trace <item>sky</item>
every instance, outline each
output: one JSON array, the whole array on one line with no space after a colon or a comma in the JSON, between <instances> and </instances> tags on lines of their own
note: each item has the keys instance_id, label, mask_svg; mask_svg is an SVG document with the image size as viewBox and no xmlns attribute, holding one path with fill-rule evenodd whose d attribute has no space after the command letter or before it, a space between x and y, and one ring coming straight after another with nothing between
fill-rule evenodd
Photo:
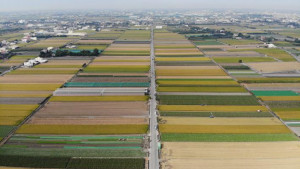
<instances>
[{"instance_id":1,"label":"sky","mask_svg":"<svg viewBox=\"0 0 300 169\"><path fill-rule=\"evenodd\" d=\"M300 0L0 0L0 11L6 12L13 11L45 10L53 10L80 9L84 10L91 9L100 9L98 10L107 9L216 9L248 9L271 10L300 10Z\"/></svg>"}]
</instances>

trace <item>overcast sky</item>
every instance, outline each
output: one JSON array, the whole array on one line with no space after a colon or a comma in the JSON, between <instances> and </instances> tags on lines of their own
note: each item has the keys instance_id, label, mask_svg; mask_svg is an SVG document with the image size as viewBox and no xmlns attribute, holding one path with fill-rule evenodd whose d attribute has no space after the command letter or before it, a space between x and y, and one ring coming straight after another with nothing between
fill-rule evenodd
<instances>
[{"instance_id":1,"label":"overcast sky","mask_svg":"<svg viewBox=\"0 0 300 169\"><path fill-rule=\"evenodd\" d=\"M241 9L262 9L279 10L277 9L286 10L288 9L293 10L300 10L300 0L0 0L0 11L13 11L36 10L50 10L73 9L162 9L160 8L169 9L192 9L214 8Z\"/></svg>"}]
</instances>

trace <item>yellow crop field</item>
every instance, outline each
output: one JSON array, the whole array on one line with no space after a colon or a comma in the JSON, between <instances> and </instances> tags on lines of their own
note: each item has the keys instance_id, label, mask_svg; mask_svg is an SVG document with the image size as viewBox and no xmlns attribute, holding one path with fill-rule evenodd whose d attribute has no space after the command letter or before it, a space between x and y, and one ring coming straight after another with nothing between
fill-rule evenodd
<instances>
[{"instance_id":1,"label":"yellow crop field","mask_svg":"<svg viewBox=\"0 0 300 169\"><path fill-rule=\"evenodd\" d=\"M211 59L207 57L156 57L155 60L156 61L164 62L179 61L210 61Z\"/></svg>"},{"instance_id":2,"label":"yellow crop field","mask_svg":"<svg viewBox=\"0 0 300 169\"><path fill-rule=\"evenodd\" d=\"M21 116L25 116L29 115L32 111L28 110L30 111L26 110L6 110L8 111L4 110L2 111L0 111L0 117L12 117Z\"/></svg>"},{"instance_id":3,"label":"yellow crop field","mask_svg":"<svg viewBox=\"0 0 300 169\"><path fill-rule=\"evenodd\" d=\"M79 96L81 97L75 96L55 96L51 97L50 101L55 102L74 102L78 101L81 102L88 101L86 102L101 101L147 101L149 98L149 96Z\"/></svg>"},{"instance_id":4,"label":"yellow crop field","mask_svg":"<svg viewBox=\"0 0 300 169\"><path fill-rule=\"evenodd\" d=\"M282 119L300 119L300 111L276 111L275 114L276 114Z\"/></svg>"},{"instance_id":5,"label":"yellow crop field","mask_svg":"<svg viewBox=\"0 0 300 169\"><path fill-rule=\"evenodd\" d=\"M37 105L26 105L10 104L0 104L0 110L7 111L22 110L32 111L36 109L39 106Z\"/></svg>"},{"instance_id":6,"label":"yellow crop field","mask_svg":"<svg viewBox=\"0 0 300 169\"><path fill-rule=\"evenodd\" d=\"M300 101L300 96L260 96L262 97L258 97L260 98L264 101Z\"/></svg>"},{"instance_id":7,"label":"yellow crop field","mask_svg":"<svg viewBox=\"0 0 300 169\"><path fill-rule=\"evenodd\" d=\"M95 125L39 125L25 124L18 129L16 133L21 134L144 134L146 133L148 129L148 125Z\"/></svg>"},{"instance_id":8,"label":"yellow crop field","mask_svg":"<svg viewBox=\"0 0 300 169\"><path fill-rule=\"evenodd\" d=\"M52 94L4 94L0 93L0 98L7 97L12 97L17 98L15 97L19 98L34 97L43 97L45 98L50 96Z\"/></svg>"},{"instance_id":9,"label":"yellow crop field","mask_svg":"<svg viewBox=\"0 0 300 169\"><path fill-rule=\"evenodd\" d=\"M264 112L268 112L268 110L266 107L262 106L228 106L210 105L203 106L197 105L159 105L158 108L161 111L193 111L212 112L251 112L255 111L260 110Z\"/></svg>"},{"instance_id":10,"label":"yellow crop field","mask_svg":"<svg viewBox=\"0 0 300 169\"><path fill-rule=\"evenodd\" d=\"M198 117L162 117L160 123L170 125L284 125L276 118L271 117L267 118L219 118L221 117L216 118Z\"/></svg>"},{"instance_id":11,"label":"yellow crop field","mask_svg":"<svg viewBox=\"0 0 300 169\"><path fill-rule=\"evenodd\" d=\"M286 126L282 125L176 125L160 124L159 126L160 132L165 133L212 133L235 134L242 133L246 134L263 133L289 133L291 132Z\"/></svg>"},{"instance_id":12,"label":"yellow crop field","mask_svg":"<svg viewBox=\"0 0 300 169\"><path fill-rule=\"evenodd\" d=\"M0 125L17 125L22 121L24 120L25 116L21 117L23 116L18 116L14 117L1 117L0 120Z\"/></svg>"},{"instance_id":13,"label":"yellow crop field","mask_svg":"<svg viewBox=\"0 0 300 169\"><path fill-rule=\"evenodd\" d=\"M164 81L162 81L158 80L157 83L159 85L196 85L194 86L199 85L206 85L219 86L217 85L228 86L226 85L230 86L234 85L239 86L239 84L235 81L196 81L184 80L186 81L180 80Z\"/></svg>"},{"instance_id":14,"label":"yellow crop field","mask_svg":"<svg viewBox=\"0 0 300 169\"><path fill-rule=\"evenodd\" d=\"M219 69L206 69L208 70L202 69L191 69L187 68L187 69L182 68L180 69L173 69L175 70L169 69L158 69L156 70L156 74L159 76L226 76L226 74L223 70Z\"/></svg>"},{"instance_id":15,"label":"yellow crop field","mask_svg":"<svg viewBox=\"0 0 300 169\"><path fill-rule=\"evenodd\" d=\"M224 93L229 92L246 92L246 90L242 87L158 87L157 91L158 90L160 92L222 92Z\"/></svg>"},{"instance_id":16,"label":"yellow crop field","mask_svg":"<svg viewBox=\"0 0 300 169\"><path fill-rule=\"evenodd\" d=\"M63 68L61 68L65 70L57 70L57 67L55 70L53 67L51 71L50 69L52 68L35 68L33 69L19 69L11 72L8 74L15 74L19 75L28 74L37 74L35 75L42 74L75 74L78 70L80 68L71 68L67 69Z\"/></svg>"},{"instance_id":17,"label":"yellow crop field","mask_svg":"<svg viewBox=\"0 0 300 169\"><path fill-rule=\"evenodd\" d=\"M0 84L0 89L4 91L41 91L48 90L53 91L60 87L62 85L60 84Z\"/></svg>"}]
</instances>

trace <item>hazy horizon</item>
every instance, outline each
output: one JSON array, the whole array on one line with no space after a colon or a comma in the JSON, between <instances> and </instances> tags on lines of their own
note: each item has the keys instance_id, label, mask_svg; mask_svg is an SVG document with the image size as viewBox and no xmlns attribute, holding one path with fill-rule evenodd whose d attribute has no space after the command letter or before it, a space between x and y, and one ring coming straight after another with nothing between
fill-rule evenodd
<instances>
[{"instance_id":1,"label":"hazy horizon","mask_svg":"<svg viewBox=\"0 0 300 169\"><path fill-rule=\"evenodd\" d=\"M14 11L47 10L62 10L83 9L81 10L90 9L97 9L101 10L108 9L246 9L269 10L298 10L300 7L300 0L246 0L248 1L240 0L215 0L211 1L205 0L112 0L108 1L100 0L0 0L2 3L0 7L0 11L5 12Z\"/></svg>"}]
</instances>

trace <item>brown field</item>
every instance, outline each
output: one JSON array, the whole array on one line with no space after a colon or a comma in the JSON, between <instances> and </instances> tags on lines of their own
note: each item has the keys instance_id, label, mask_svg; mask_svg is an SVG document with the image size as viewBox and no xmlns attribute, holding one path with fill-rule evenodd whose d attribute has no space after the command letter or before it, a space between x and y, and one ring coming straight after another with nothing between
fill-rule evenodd
<instances>
[{"instance_id":1,"label":"brown field","mask_svg":"<svg viewBox=\"0 0 300 169\"><path fill-rule=\"evenodd\" d=\"M264 63L247 63L247 65L259 72L265 73L280 72L293 71L300 70L300 63L298 62L268 62Z\"/></svg>"},{"instance_id":2,"label":"brown field","mask_svg":"<svg viewBox=\"0 0 300 169\"><path fill-rule=\"evenodd\" d=\"M73 75L45 75L9 75L9 74L0 78L0 83L64 83L70 79Z\"/></svg>"},{"instance_id":3,"label":"brown field","mask_svg":"<svg viewBox=\"0 0 300 169\"><path fill-rule=\"evenodd\" d=\"M138 102L76 102L76 104L73 103L75 102L50 102L45 105L40 111L36 113L34 117L55 117L90 116L144 116L148 115L148 104L145 102L142 101Z\"/></svg>"},{"instance_id":4,"label":"brown field","mask_svg":"<svg viewBox=\"0 0 300 169\"><path fill-rule=\"evenodd\" d=\"M156 66L156 70L170 70L185 69L195 69L199 70L204 69L204 70L206 69L210 69L221 70L221 68L217 66Z\"/></svg>"},{"instance_id":5,"label":"brown field","mask_svg":"<svg viewBox=\"0 0 300 169\"><path fill-rule=\"evenodd\" d=\"M156 69L156 72L158 76L198 76L196 75L201 76L223 76L227 74L221 69L198 69L195 65L193 68L189 67L187 67L181 66L184 68L178 69ZM194 68L195 67L197 68Z\"/></svg>"},{"instance_id":6,"label":"brown field","mask_svg":"<svg viewBox=\"0 0 300 169\"><path fill-rule=\"evenodd\" d=\"M92 62L94 63L90 64L91 65L150 65L150 62Z\"/></svg>"},{"instance_id":7,"label":"brown field","mask_svg":"<svg viewBox=\"0 0 300 169\"><path fill-rule=\"evenodd\" d=\"M243 56L241 57L250 56L248 57L255 56L262 56L262 55L256 52L252 51L236 52L219 51L207 51L209 52L204 52L207 54L215 57L220 56L231 56L229 57L238 56Z\"/></svg>"},{"instance_id":8,"label":"brown field","mask_svg":"<svg viewBox=\"0 0 300 169\"><path fill-rule=\"evenodd\" d=\"M263 125L265 124L257 125L198 125L175 125L169 124L171 125L165 124L160 124L159 126L160 132L165 133L200 133L231 134L253 134L266 133L270 134L281 133L291 133L291 132L286 126L282 125Z\"/></svg>"},{"instance_id":9,"label":"brown field","mask_svg":"<svg viewBox=\"0 0 300 169\"><path fill-rule=\"evenodd\" d=\"M150 61L150 57L148 56L139 56L141 57L133 56L103 56L95 58L95 61L94 59L93 63L98 62L100 62L110 60L125 60L123 61L130 60L143 60L151 62Z\"/></svg>"},{"instance_id":10,"label":"brown field","mask_svg":"<svg viewBox=\"0 0 300 169\"><path fill-rule=\"evenodd\" d=\"M229 76L156 76L157 79L231 79L231 77Z\"/></svg>"},{"instance_id":11,"label":"brown field","mask_svg":"<svg viewBox=\"0 0 300 169\"><path fill-rule=\"evenodd\" d=\"M220 118L222 117L214 118L209 118L195 117L189 118L191 117L164 117L163 116L161 124L180 125L282 125L282 123L276 118Z\"/></svg>"},{"instance_id":12,"label":"brown field","mask_svg":"<svg viewBox=\"0 0 300 169\"><path fill-rule=\"evenodd\" d=\"M249 143L245 142L237 142L231 143L227 142L223 143L203 142L199 143L183 142L178 143L172 142L166 142L163 144L162 155L162 169L181 169L186 168L193 169L197 169L201 166L206 169L277 169L296 169L300 168L300 159L299 155L300 151L300 142L253 142Z\"/></svg>"},{"instance_id":13,"label":"brown field","mask_svg":"<svg viewBox=\"0 0 300 169\"><path fill-rule=\"evenodd\" d=\"M72 82L149 82L150 79L147 77L121 77L123 78L119 77L77 77L73 79Z\"/></svg>"},{"instance_id":14,"label":"brown field","mask_svg":"<svg viewBox=\"0 0 300 169\"><path fill-rule=\"evenodd\" d=\"M149 73L125 73L127 72L123 73L117 72L119 73L79 73L79 75L106 75L121 76L149 76Z\"/></svg>"},{"instance_id":15,"label":"brown field","mask_svg":"<svg viewBox=\"0 0 300 169\"><path fill-rule=\"evenodd\" d=\"M114 117L80 117L64 118L58 117L60 118L33 118L27 123L30 124L45 124L49 125L56 124L68 124L66 125L73 124L86 125L109 124L148 124L148 122L149 122L147 118L134 118Z\"/></svg>"}]
</instances>

